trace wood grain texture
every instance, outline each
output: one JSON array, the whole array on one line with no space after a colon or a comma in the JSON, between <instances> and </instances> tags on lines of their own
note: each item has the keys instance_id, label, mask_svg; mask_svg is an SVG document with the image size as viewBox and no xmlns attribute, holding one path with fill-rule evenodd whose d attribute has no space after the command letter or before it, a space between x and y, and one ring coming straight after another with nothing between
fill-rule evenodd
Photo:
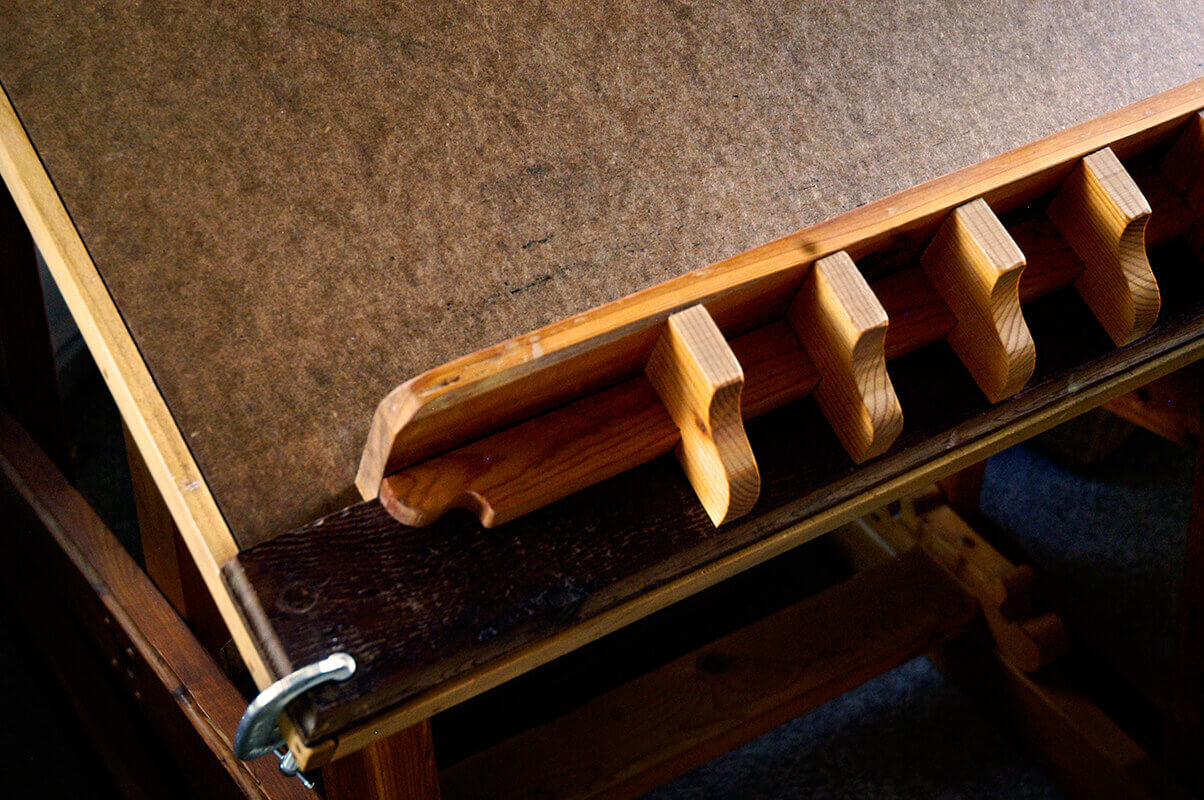
<instances>
[{"instance_id":1,"label":"wood grain texture","mask_svg":"<svg viewBox=\"0 0 1204 800\"><path fill-rule=\"evenodd\" d=\"M1199 272L1183 249L1157 250L1154 263L1167 290L1168 309L1152 334L1118 351L1072 291L1042 299L1026 309L1031 332L1043 355L1033 381L1011 400L992 406L944 345L913 352L891 372L897 394L909 413L909 424L891 453L855 469L824 418L809 400L789 406L746 424L762 473L762 494L756 512L716 532L674 460L662 458L612 478L482 536L478 521L455 513L424 529L400 526L373 500L241 554L225 572L275 667L282 674L328 650L334 640L351 649L362 668L348 684L320 689L297 714L311 742L333 742L333 752L345 752L453 705L899 497L1196 359L1204 350L1204 321L1195 319ZM798 458L797 441L813 442L811 458Z\"/></svg>"},{"instance_id":2,"label":"wood grain texture","mask_svg":"<svg viewBox=\"0 0 1204 800\"><path fill-rule=\"evenodd\" d=\"M915 553L867 572L728 635L590 701L566 715L515 736L443 771L444 795L451 800L488 797L492 800L576 800L635 797L913 658L931 644L963 630L975 615L975 605L945 574Z\"/></svg>"},{"instance_id":3,"label":"wood grain texture","mask_svg":"<svg viewBox=\"0 0 1204 800\"><path fill-rule=\"evenodd\" d=\"M987 204L981 198L954 209L922 256L923 268L959 321L947 338L986 396L993 402L998 402L1018 392L1031 376L1035 365L1035 348L1020 306L1019 287L1025 264L1023 253Z\"/></svg>"},{"instance_id":4,"label":"wood grain texture","mask_svg":"<svg viewBox=\"0 0 1204 800\"><path fill-rule=\"evenodd\" d=\"M671 315L645 369L647 377L679 431L681 440L676 449L677 457L704 508L716 527L745 514L756 504L760 489L760 475L744 429L741 405L744 374L739 362L706 308L699 305Z\"/></svg>"},{"instance_id":5,"label":"wood grain texture","mask_svg":"<svg viewBox=\"0 0 1204 800\"><path fill-rule=\"evenodd\" d=\"M1007 662L1023 672L1032 673L1045 667L1066 653L1069 647L1069 636L1065 625L1056 614L1038 610L1034 605L1036 574L1029 565L1012 565L950 507L943 505L920 514L916 531L919 546L938 564L949 571L971 595L978 599L998 651Z\"/></svg>"},{"instance_id":6,"label":"wood grain texture","mask_svg":"<svg viewBox=\"0 0 1204 800\"><path fill-rule=\"evenodd\" d=\"M1167 138L1163 124L1177 129L1204 99L1198 95L1179 108L1170 121L1147 107L1140 112L1139 133L1116 125L1126 114L1110 115L877 202L862 207L706 268L645 290L585 314L580 314L428 371L395 388L378 404L361 458L356 484L365 500L376 496L387 474L612 383L639 369L651 351L662 316L697 303L705 303L723 330L732 337L763 320L794 298L813 261L845 249L854 260L887 247L923 246L952 209L981 196L1002 214L1058 187L1079 159L1108 144L1126 155ZM1204 83L1184 91L1199 94Z\"/></svg>"},{"instance_id":7,"label":"wood grain texture","mask_svg":"<svg viewBox=\"0 0 1204 800\"><path fill-rule=\"evenodd\" d=\"M322 774L326 800L441 800L440 780L436 764L430 722L423 721L323 767ZM480 796L490 796L488 792Z\"/></svg>"},{"instance_id":8,"label":"wood grain texture","mask_svg":"<svg viewBox=\"0 0 1204 800\"><path fill-rule=\"evenodd\" d=\"M1200 441L1200 382L1195 372L1189 369L1175 373L1148 385L1135 392L1119 397L1105 405L1105 409L1168 440L1194 452Z\"/></svg>"},{"instance_id":9,"label":"wood grain texture","mask_svg":"<svg viewBox=\"0 0 1204 800\"><path fill-rule=\"evenodd\" d=\"M903 426L903 414L887 372L884 349L888 325L887 313L847 253L842 251L817 261L787 312L788 321L806 350L823 372L816 393L817 401L851 458L858 463L880 455L895 441Z\"/></svg>"},{"instance_id":10,"label":"wood grain texture","mask_svg":"<svg viewBox=\"0 0 1204 800\"><path fill-rule=\"evenodd\" d=\"M739 2L551 7L534 2L457 4L426 0L383 8L374 0L299 5L278 0L166 7L63 0L0 3L0 77L240 544L247 547L344 505L376 403L399 382L454 358L720 261L814 223L1199 77L1195 54L1204 46L1197 0L1142 0L1124 7L990 5L970 15L939 0L916 6L825 3L804 8ZM429 457L523 420L523 416L488 423L423 455ZM1141 111L1112 118L1122 137L1166 112L1165 104L1149 118ZM811 241L796 239L777 253L783 262L805 260ZM623 379L583 369L573 374L597 388ZM518 363L540 346L530 342L504 357ZM652 342L646 341L629 374L640 372ZM726 333L735 335L715 305L707 304Z\"/></svg>"},{"instance_id":11,"label":"wood grain texture","mask_svg":"<svg viewBox=\"0 0 1204 800\"><path fill-rule=\"evenodd\" d=\"M379 497L388 512L401 522L415 526L429 524L453 508L466 508L476 512L484 528L501 524L673 450L680 440L680 432L647 378L642 375L440 456L415 464L384 479ZM740 410L745 418L755 417L811 392L820 374L787 325L779 321L736 338L730 344L746 375Z\"/></svg>"},{"instance_id":12,"label":"wood grain texture","mask_svg":"<svg viewBox=\"0 0 1204 800\"><path fill-rule=\"evenodd\" d=\"M485 527L501 524L672 450L679 440L678 431L644 376L639 376L389 476L382 484L380 499L395 518L408 525L427 525L454 507L475 511ZM747 420L810 394L819 381L819 368L785 321L778 321L732 338L729 342L746 375L740 410ZM957 319L920 266L914 264L874 282L870 288L891 319L885 338L885 357L892 360L953 333ZM1026 303L1076 281L1084 265L1045 217L1032 216L1013 220L1007 233L1032 259L1020 278L1019 299ZM1196 217L1158 171L1146 168L1136 176L1156 207L1148 238L1151 248L1185 234Z\"/></svg>"},{"instance_id":13,"label":"wood grain texture","mask_svg":"<svg viewBox=\"0 0 1204 800\"><path fill-rule=\"evenodd\" d=\"M1146 332L1157 318L1160 306L1160 292L1147 260L1144 232L1151 210L1148 202L1111 149L1105 148L1082 159L1052 203L1048 213L1062 234L1084 261L1085 268L1075 285L1114 342L1123 345Z\"/></svg>"}]
</instances>

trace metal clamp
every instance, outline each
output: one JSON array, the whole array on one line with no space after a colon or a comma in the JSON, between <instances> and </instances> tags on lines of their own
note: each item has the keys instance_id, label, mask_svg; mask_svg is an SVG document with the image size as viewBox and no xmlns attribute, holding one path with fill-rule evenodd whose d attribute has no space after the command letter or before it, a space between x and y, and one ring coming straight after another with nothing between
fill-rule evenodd
<instances>
[{"instance_id":1,"label":"metal clamp","mask_svg":"<svg viewBox=\"0 0 1204 800\"><path fill-rule=\"evenodd\" d=\"M345 680L355 672L357 662L348 654L340 652L331 655L316 663L308 665L278 680L262 691L248 706L241 718L234 738L233 751L238 759L249 760L277 750L285 743L277 721L287 705L303 693L317 686L328 682Z\"/></svg>"}]
</instances>

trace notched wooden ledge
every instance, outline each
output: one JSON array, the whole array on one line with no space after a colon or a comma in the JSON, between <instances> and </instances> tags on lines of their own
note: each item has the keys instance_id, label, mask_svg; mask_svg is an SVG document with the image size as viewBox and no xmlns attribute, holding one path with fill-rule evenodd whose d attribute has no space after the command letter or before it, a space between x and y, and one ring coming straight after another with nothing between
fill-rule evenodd
<instances>
[{"instance_id":1,"label":"notched wooden ledge","mask_svg":"<svg viewBox=\"0 0 1204 800\"><path fill-rule=\"evenodd\" d=\"M1057 149L1057 167L1034 167L1014 186L979 180L977 197L937 210L928 194L953 176L895 197L885 220L870 225L862 209L787 238L797 242L822 229L825 242L848 241L848 251L809 246L787 266L783 240L685 279L662 285L416 378L389 395L378 410L357 480L364 498L378 497L395 519L414 526L429 524L453 508L469 509L485 527L503 524L670 451L701 452L690 429L665 408L665 389L641 374L670 316L656 313L670 287L679 285L685 300L694 281L722 280L724 290L695 307L712 319L715 340L744 368L743 397L730 386L714 391L726 431L741 431L743 421L813 392L854 463L884 454L902 431L903 411L891 388L888 360L946 337L986 397L998 403L1022 389L1034 369L1035 350L1020 304L1073 282L1115 344L1123 344L1149 331L1160 309L1160 292L1146 257L1146 229L1153 207L1109 145L1078 157ZM1143 144L1150 149L1175 142L1159 175L1142 174L1160 207L1149 245L1202 230L1191 204L1199 202L1200 114L1183 114L1179 128L1153 126ZM752 508L755 458L744 452L739 470L719 458L682 457L704 501L718 525L737 516L731 505ZM1004 225L992 210L1022 201L1044 207L1039 191L1046 192L1050 225L1032 217ZM858 252L906 264L869 285L852 260ZM913 218L908 202L927 203L924 214ZM719 419L694 409L707 426ZM729 493L743 480L740 498Z\"/></svg>"}]
</instances>

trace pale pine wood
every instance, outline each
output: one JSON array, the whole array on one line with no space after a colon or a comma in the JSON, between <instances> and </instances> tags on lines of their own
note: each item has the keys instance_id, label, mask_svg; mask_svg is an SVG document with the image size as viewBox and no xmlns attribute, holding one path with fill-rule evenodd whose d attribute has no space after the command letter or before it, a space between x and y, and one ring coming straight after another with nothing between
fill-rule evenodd
<instances>
[{"instance_id":1,"label":"pale pine wood","mask_svg":"<svg viewBox=\"0 0 1204 800\"><path fill-rule=\"evenodd\" d=\"M429 721L423 721L327 765L322 772L326 800L441 800L440 784Z\"/></svg>"},{"instance_id":2,"label":"pale pine wood","mask_svg":"<svg viewBox=\"0 0 1204 800\"><path fill-rule=\"evenodd\" d=\"M954 209L921 257L928 276L959 321L947 339L985 395L993 402L1000 402L1020 390L1032 375L1035 365L1035 346L1020 308L1019 287L1025 264L1025 256L985 201L980 198Z\"/></svg>"},{"instance_id":3,"label":"pale pine wood","mask_svg":"<svg viewBox=\"0 0 1204 800\"><path fill-rule=\"evenodd\" d=\"M1069 641L1066 626L1057 614L1034 610L1035 572L1027 565L1014 565L1000 554L946 503L937 487L928 487L924 492L904 499L897 515L883 508L836 533L836 544L849 556L852 563L878 563L882 558L917 547L958 581L969 594L976 598L1001 657L1022 671L1032 673L1047 666L1068 651Z\"/></svg>"},{"instance_id":4,"label":"pale pine wood","mask_svg":"<svg viewBox=\"0 0 1204 800\"><path fill-rule=\"evenodd\" d=\"M888 323L887 313L847 253L842 251L817 261L787 313L788 321L811 358L823 371L815 393L817 401L850 456L859 463L881 454L895 441L903 426L903 413L886 369L885 342Z\"/></svg>"},{"instance_id":5,"label":"pale pine wood","mask_svg":"<svg viewBox=\"0 0 1204 800\"><path fill-rule=\"evenodd\" d=\"M663 409L645 376L640 375L454 450L400 470L383 480L379 499L396 519L410 525L426 525L453 508L474 509L484 526L499 525L617 473L672 451L680 439L676 426ZM740 409L746 420L808 395L820 380L820 369L783 319L732 338L729 343L746 375ZM869 287L890 318L883 351L888 361L951 334L958 322L919 264L880 279ZM1054 231L1043 230L1031 220L1016 225L1009 234L1032 259L1019 284L1020 301L1028 301L1075 282L1083 264ZM1154 173L1144 173L1143 184L1157 187L1159 227L1151 226L1151 244L1168 241L1184 233L1192 220L1174 189Z\"/></svg>"},{"instance_id":6,"label":"pale pine wood","mask_svg":"<svg viewBox=\"0 0 1204 800\"><path fill-rule=\"evenodd\" d=\"M642 375L449 453L396 472L382 482L380 500L392 515L407 525L426 525L453 508L468 508L477 513L483 527L497 526L674 449L681 435L646 376ZM809 393L820 379L818 371L784 321L760 328L733 340L730 345L747 376L741 400L742 416L752 417Z\"/></svg>"},{"instance_id":7,"label":"pale pine wood","mask_svg":"<svg viewBox=\"0 0 1204 800\"><path fill-rule=\"evenodd\" d=\"M679 430L681 439L676 452L690 482L715 526L747 513L756 502L760 489L760 477L744 428L740 405L745 376L734 353L705 307L696 306L670 316L645 370L649 380Z\"/></svg>"},{"instance_id":8,"label":"pale pine wood","mask_svg":"<svg viewBox=\"0 0 1204 800\"><path fill-rule=\"evenodd\" d=\"M1085 157L1071 174L1049 208L1049 217L1086 265L1075 286L1117 346L1127 343L1145 333L1156 321L1160 306L1159 289L1146 257L1144 230L1151 211L1150 205L1109 146Z\"/></svg>"},{"instance_id":9,"label":"pale pine wood","mask_svg":"<svg viewBox=\"0 0 1204 800\"><path fill-rule=\"evenodd\" d=\"M920 525L916 531L920 547L935 561L954 575L969 592L979 599L983 613L1001 656L1020 671L1032 673L1046 666L1068 651L1069 641L1065 625L1055 613L1034 611L1033 596L1036 577L1030 566L1014 566L988 543L949 506L942 505L920 515Z\"/></svg>"},{"instance_id":10,"label":"pale pine wood","mask_svg":"<svg viewBox=\"0 0 1204 800\"><path fill-rule=\"evenodd\" d=\"M859 208L786 237L593 310L443 365L405 382L383 399L374 416L355 483L366 500L377 496L384 477L408 465L455 448L637 373L655 343L659 324L668 314L699 303L704 303L724 330L738 331L755 325L763 309L790 301L814 261L845 249L855 261L897 237L931 235L952 209L981 196L1001 214L1057 188L1081 158L1108 145L1123 158L1167 138L1204 105L1204 78L906 191Z\"/></svg>"}]
</instances>

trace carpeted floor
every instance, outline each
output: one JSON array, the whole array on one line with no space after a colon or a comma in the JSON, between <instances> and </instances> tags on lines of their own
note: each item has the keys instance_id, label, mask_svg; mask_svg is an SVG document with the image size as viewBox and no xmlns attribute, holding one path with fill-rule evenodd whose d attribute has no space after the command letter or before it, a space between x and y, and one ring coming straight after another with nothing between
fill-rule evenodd
<instances>
[{"instance_id":1,"label":"carpeted floor","mask_svg":"<svg viewBox=\"0 0 1204 800\"><path fill-rule=\"evenodd\" d=\"M764 798L1054 798L1062 795L1027 754L995 729L922 657L648 794L649 800L760 800ZM1140 431L1116 451L1087 468L1071 469L1033 447L1014 448L990 460L983 509L1025 553L1117 625L1131 643L1165 664L1169 653L1193 463L1189 453ZM9 722L0 747L0 786L7 796L29 796L34 790L42 798L118 797L77 741L72 723L44 689L35 661L25 657L19 637L0 622L0 710ZM67 404L77 442L78 481L123 540L136 549L136 523L128 494L115 411L97 377L81 380Z\"/></svg>"}]
</instances>

